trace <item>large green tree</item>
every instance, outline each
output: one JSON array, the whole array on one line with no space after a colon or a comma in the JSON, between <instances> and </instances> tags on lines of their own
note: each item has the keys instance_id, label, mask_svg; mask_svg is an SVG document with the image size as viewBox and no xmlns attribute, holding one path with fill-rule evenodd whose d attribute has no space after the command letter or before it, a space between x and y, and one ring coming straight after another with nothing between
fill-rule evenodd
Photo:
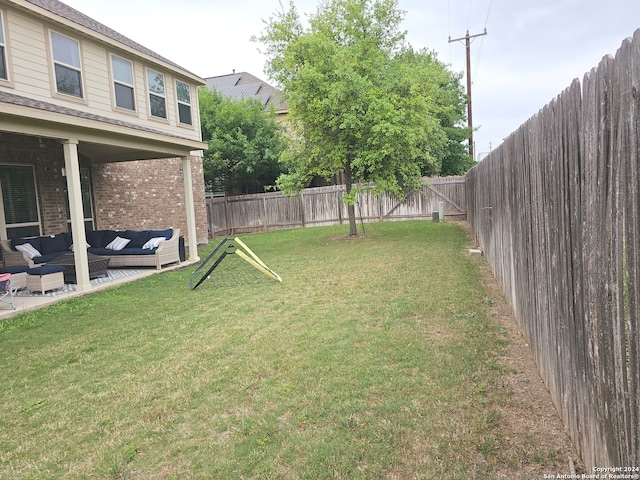
<instances>
[{"instance_id":1,"label":"large green tree","mask_svg":"<svg viewBox=\"0 0 640 480\"><path fill-rule=\"evenodd\" d=\"M351 235L357 235L354 206L356 190L364 188L393 193L403 200L407 192L418 189L423 172L439 172L443 157L451 150L448 128L455 128L463 118L464 97L457 78L428 51L414 51L405 39L405 32L400 29L404 13L397 8L397 0L323 0L316 13L308 17L308 24L303 24L293 2L272 16L259 40L265 46L268 73L279 83L287 99L295 142L291 142L283 157L288 171L278 179L278 186L288 193L305 187L314 176L330 178L337 173L344 173Z\"/></svg>"},{"instance_id":2,"label":"large green tree","mask_svg":"<svg viewBox=\"0 0 640 480\"><path fill-rule=\"evenodd\" d=\"M225 190L228 194L256 193L264 191L265 187L275 186L276 178L283 172L279 160L281 153L285 147L283 128L276 120L274 110L266 111L262 103L252 98L232 100L217 91L201 88L199 92L199 99L203 140L209 144L204 156L204 174L206 186L213 190L222 179Z\"/></svg>"}]
</instances>

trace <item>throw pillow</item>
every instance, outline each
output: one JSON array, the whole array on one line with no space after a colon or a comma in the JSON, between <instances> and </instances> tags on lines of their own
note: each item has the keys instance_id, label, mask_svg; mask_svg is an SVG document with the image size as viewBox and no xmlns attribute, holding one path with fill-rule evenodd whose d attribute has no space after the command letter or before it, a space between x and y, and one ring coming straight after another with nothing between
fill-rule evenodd
<instances>
[{"instance_id":1,"label":"throw pillow","mask_svg":"<svg viewBox=\"0 0 640 480\"><path fill-rule=\"evenodd\" d=\"M117 237L104 248L118 251L123 249L130 241L129 239L122 238L118 236L115 236Z\"/></svg>"},{"instance_id":2,"label":"throw pillow","mask_svg":"<svg viewBox=\"0 0 640 480\"><path fill-rule=\"evenodd\" d=\"M106 248L107 245L113 241L116 237L120 236L120 232L115 231L111 230L105 230L103 233L102 243L100 245L95 243L87 238L87 239L92 246Z\"/></svg>"},{"instance_id":3,"label":"throw pillow","mask_svg":"<svg viewBox=\"0 0 640 480\"><path fill-rule=\"evenodd\" d=\"M15 246L16 250L27 253L28 256L31 260L32 258L41 256L41 253L36 249L29 243L23 243L25 244Z\"/></svg>"},{"instance_id":4,"label":"throw pillow","mask_svg":"<svg viewBox=\"0 0 640 480\"><path fill-rule=\"evenodd\" d=\"M20 237L11 239L12 250L17 251L16 246L21 245L26 243L30 243L32 247L42 253L41 242L41 237L36 237L22 238ZM157 235L152 235L155 236Z\"/></svg>"},{"instance_id":5,"label":"throw pillow","mask_svg":"<svg viewBox=\"0 0 640 480\"><path fill-rule=\"evenodd\" d=\"M72 243L69 247L69 250L74 251L74 246ZM86 241L86 246L85 248L87 249L91 247L91 245L87 242Z\"/></svg>"},{"instance_id":6,"label":"throw pillow","mask_svg":"<svg viewBox=\"0 0 640 480\"><path fill-rule=\"evenodd\" d=\"M166 238L164 237L155 237L150 239L141 247L144 249L151 249L159 247L160 243L166 240Z\"/></svg>"}]
</instances>

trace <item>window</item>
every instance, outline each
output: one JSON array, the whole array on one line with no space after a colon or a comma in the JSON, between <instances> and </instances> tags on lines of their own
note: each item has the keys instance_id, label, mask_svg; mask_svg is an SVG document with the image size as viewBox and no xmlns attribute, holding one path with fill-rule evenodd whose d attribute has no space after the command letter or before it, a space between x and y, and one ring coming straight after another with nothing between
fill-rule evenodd
<instances>
[{"instance_id":1,"label":"window","mask_svg":"<svg viewBox=\"0 0 640 480\"><path fill-rule=\"evenodd\" d=\"M167 114L165 94L164 75L155 71L148 69L147 74L149 97L150 112L151 116L161 118L167 118Z\"/></svg>"},{"instance_id":2,"label":"window","mask_svg":"<svg viewBox=\"0 0 640 480\"><path fill-rule=\"evenodd\" d=\"M56 89L58 93L83 98L82 78L81 69L79 42L75 40L55 32L51 32L51 40L54 63L54 67L56 83Z\"/></svg>"},{"instance_id":3,"label":"window","mask_svg":"<svg viewBox=\"0 0 640 480\"><path fill-rule=\"evenodd\" d=\"M9 239L24 236L40 235L40 224L34 171L32 166L12 165L0 165L0 185L2 208L0 217Z\"/></svg>"},{"instance_id":4,"label":"window","mask_svg":"<svg viewBox=\"0 0 640 480\"><path fill-rule=\"evenodd\" d=\"M92 197L91 191L90 168L80 168L80 175L81 191L83 210L84 222L86 230L93 230L93 220ZM66 204L67 220L69 224L69 231L71 231L70 224L71 215L69 203L67 186L65 181L65 194Z\"/></svg>"},{"instance_id":5,"label":"window","mask_svg":"<svg viewBox=\"0 0 640 480\"><path fill-rule=\"evenodd\" d=\"M4 31L4 18L3 13L0 9L0 79L8 80L7 62L6 55L6 45Z\"/></svg>"},{"instance_id":6,"label":"window","mask_svg":"<svg viewBox=\"0 0 640 480\"><path fill-rule=\"evenodd\" d=\"M112 56L111 59L114 85L115 103L117 107L133 111L135 111L134 86L133 68L131 62L116 56Z\"/></svg>"},{"instance_id":7,"label":"window","mask_svg":"<svg viewBox=\"0 0 640 480\"><path fill-rule=\"evenodd\" d=\"M191 105L190 98L190 89L189 85L183 82L176 81L176 85L178 106L179 122L183 124L192 125Z\"/></svg>"}]
</instances>

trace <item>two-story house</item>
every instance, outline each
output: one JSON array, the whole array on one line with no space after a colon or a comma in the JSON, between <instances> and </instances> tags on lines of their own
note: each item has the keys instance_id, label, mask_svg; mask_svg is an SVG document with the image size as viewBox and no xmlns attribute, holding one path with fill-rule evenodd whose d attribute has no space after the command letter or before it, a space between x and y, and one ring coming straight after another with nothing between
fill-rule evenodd
<instances>
[{"instance_id":1,"label":"two-story house","mask_svg":"<svg viewBox=\"0 0 640 480\"><path fill-rule=\"evenodd\" d=\"M202 173L202 150L207 147L201 140L197 88L205 83L203 79L57 0L0 0L0 239L72 231L74 244L83 244L86 229L113 228L180 228L186 237L191 259L196 259L198 239L206 241L207 232ZM85 251L75 255L79 290L90 288Z\"/></svg>"}]
</instances>

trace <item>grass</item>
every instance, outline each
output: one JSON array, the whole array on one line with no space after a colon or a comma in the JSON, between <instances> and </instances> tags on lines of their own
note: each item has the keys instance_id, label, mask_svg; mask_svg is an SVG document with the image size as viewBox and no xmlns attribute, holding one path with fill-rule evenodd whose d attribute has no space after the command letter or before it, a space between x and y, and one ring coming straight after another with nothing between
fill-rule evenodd
<instances>
[{"instance_id":1,"label":"grass","mask_svg":"<svg viewBox=\"0 0 640 480\"><path fill-rule=\"evenodd\" d=\"M281 285L258 272L235 256L228 257L196 291L187 289L192 268L173 271L24 314L0 324L0 478L223 479L264 479L491 478L505 443L497 427L502 418L497 408L508 394L496 386L503 371L498 358L507 345L489 313L491 301L480 285L478 261L466 255L467 235L458 225L424 222L368 224L366 237L350 240L344 227L289 230L241 237L284 280ZM214 248L214 242L200 253L203 257Z\"/></svg>"}]
</instances>

